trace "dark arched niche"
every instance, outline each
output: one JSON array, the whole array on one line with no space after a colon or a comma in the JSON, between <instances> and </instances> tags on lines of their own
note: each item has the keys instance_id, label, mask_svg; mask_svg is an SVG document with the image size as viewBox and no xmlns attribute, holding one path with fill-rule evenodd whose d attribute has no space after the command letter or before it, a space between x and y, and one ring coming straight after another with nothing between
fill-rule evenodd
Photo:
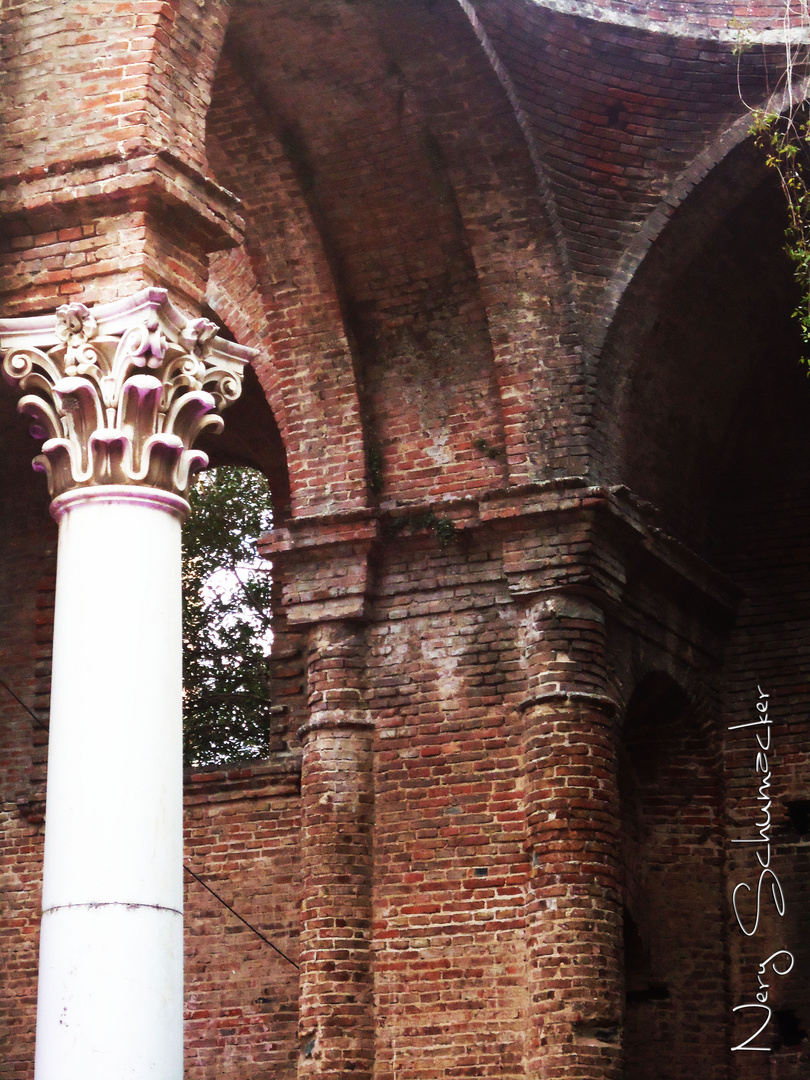
<instances>
[{"instance_id":1,"label":"dark arched niche","mask_svg":"<svg viewBox=\"0 0 810 1080\"><path fill-rule=\"evenodd\" d=\"M779 876L788 897L801 897L807 890L805 843L790 822L790 807L806 802L810 696L810 383L800 363L801 346L793 313L798 296L784 248L785 210L780 190L755 147L746 141L717 166L673 215L627 289L605 346L599 376L599 452L603 478L623 483L657 508L659 520L735 583L739 598L735 625L705 676L720 707L713 721L724 744L724 787L728 820L746 823L754 803L752 736L734 726L747 722L760 685L770 694L775 720L773 828L780 829ZM666 745L686 777L699 760L709 767L714 759L674 740L680 724L655 720L678 696L643 690L628 714L623 778L627 925L627 1080L723 1075L721 1066L695 1059L691 1045L729 1050L733 1038L722 1029L722 993L738 1003L750 997L751 972L762 958L730 922L700 912L749 872L745 850L728 845L726 882L715 868L715 849L682 848L677 863L657 839L666 820L680 837L696 836L689 803L681 808L676 764L645 788L648 756ZM773 1051L788 1054L806 1039L810 1004L805 978L781 980L771 1032ZM773 948L788 942L798 953L807 936L806 906L794 900L780 921ZM688 929L676 990L690 1006L677 1012L675 983L656 968L655 955L674 958ZM714 919L717 944L725 934L734 981L724 990L711 979L723 966L718 946L708 936ZM691 959L693 940L713 961L700 973ZM686 910L705 946L680 919ZM659 904L660 881L672 885ZM649 1055L660 1053L654 1072ZM661 927L676 927L667 939Z\"/></svg>"},{"instance_id":2,"label":"dark arched niche","mask_svg":"<svg viewBox=\"0 0 810 1080\"><path fill-rule=\"evenodd\" d=\"M52 619L57 530L48 510L50 500L45 476L34 472L31 464L41 445L28 434L29 419L16 413L17 396L0 378L0 683L0 793L5 805L27 805L45 796L38 784L38 767L44 758L49 694ZM5 942L10 957L18 947L24 948L21 931L20 939ZM0 964L0 985L3 981L3 970Z\"/></svg>"},{"instance_id":3,"label":"dark arched niche","mask_svg":"<svg viewBox=\"0 0 810 1080\"><path fill-rule=\"evenodd\" d=\"M703 554L713 554L728 541L723 529L728 497L761 481L766 475L791 469L810 424L810 390L797 363L801 347L792 314L797 298L791 265L784 252L785 209L778 185L764 167L761 154L749 141L736 148L683 203L646 257L622 301L606 343L599 374L599 452L606 477L624 484L659 510L666 528Z\"/></svg>"},{"instance_id":4,"label":"dark arched niche","mask_svg":"<svg viewBox=\"0 0 810 1080\"><path fill-rule=\"evenodd\" d=\"M685 693L666 675L655 673L643 678L631 699L624 724L618 771L621 803L626 1010L623 1043L625 1050L624 1080L718 1080L725 1075L725 998L720 785L714 751L696 722Z\"/></svg>"}]
</instances>

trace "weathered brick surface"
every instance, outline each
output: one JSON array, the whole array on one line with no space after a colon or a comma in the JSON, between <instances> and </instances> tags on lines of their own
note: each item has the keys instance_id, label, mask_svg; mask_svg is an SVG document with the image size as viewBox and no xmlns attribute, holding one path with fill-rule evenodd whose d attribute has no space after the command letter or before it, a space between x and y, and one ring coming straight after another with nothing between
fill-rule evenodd
<instances>
[{"instance_id":1,"label":"weathered brick surface","mask_svg":"<svg viewBox=\"0 0 810 1080\"><path fill-rule=\"evenodd\" d=\"M270 766L193 773L187 778L185 856L189 868L289 959L281 956L230 912L196 880L186 875L186 1076L191 1080L211 1080L224 1076L250 1080L259 1069L284 1080L296 1077L296 1027L298 1016L298 980L299 946L300 854L297 836L301 810L298 792L299 757L281 756Z\"/></svg>"},{"instance_id":2,"label":"weathered brick surface","mask_svg":"<svg viewBox=\"0 0 810 1080\"><path fill-rule=\"evenodd\" d=\"M734 17L765 45L743 57L740 86L758 104L779 59L779 4L531 0L293 0L96 4L5 3L0 74L0 298L5 316L51 310L67 297L96 303L149 283L166 285L189 310L204 307L260 356L218 455L264 468L275 491L277 528L261 544L274 569L273 721L266 762L187 776L187 864L289 958L279 955L190 876L187 883L187 1074L190 1080L363 1076L369 1079L795 1080L806 1075L810 1023L806 839L808 832L808 395L790 317L793 298L779 195L750 144L738 91ZM0 1078L31 1080L45 733L0 689L3 945L0 961ZM54 534L23 428L4 389L0 405L0 675L44 719L47 705ZM758 685L772 696L772 860L787 901L783 917L766 897L761 929L747 938L733 920L733 888L757 873L750 850L734 844L760 809L752 736L728 730L755 709ZM778 947L794 952L795 970L774 980L768 1054L735 1053L758 964Z\"/></svg>"},{"instance_id":3,"label":"weathered brick surface","mask_svg":"<svg viewBox=\"0 0 810 1080\"><path fill-rule=\"evenodd\" d=\"M147 0L141 3L111 5L93 0L83 4L59 5L28 1L5 4L0 91L4 100L4 124L0 141L4 175L102 156L113 151L124 157L146 145L175 148L190 165L200 166L204 158L204 126L210 85L222 41L229 5L223 0L199 4L191 0Z\"/></svg>"},{"instance_id":4,"label":"weathered brick surface","mask_svg":"<svg viewBox=\"0 0 810 1080\"><path fill-rule=\"evenodd\" d=\"M372 946L372 853L374 810L373 757L373 726L365 704L365 638L361 624L337 620L313 627L307 645L307 691L310 716L302 732L302 884L301 925L302 964L299 1027L299 1077L338 1078L348 1075L371 1080L374 1069Z\"/></svg>"},{"instance_id":5,"label":"weathered brick surface","mask_svg":"<svg viewBox=\"0 0 810 1080\"><path fill-rule=\"evenodd\" d=\"M180 303L193 309L203 300L207 270L206 251L210 245L203 236L196 241L191 227L181 234L176 225L164 225L165 208L147 191L136 199L139 208L122 214L114 206L109 216L98 218L98 207L75 214L73 207L55 221L47 221L47 230L31 235L29 230L40 228L36 213L10 225L11 236L0 248L0 287L5 296L4 310L11 315L55 307L81 296L82 302L99 303L119 298L151 284L171 288Z\"/></svg>"},{"instance_id":6,"label":"weathered brick surface","mask_svg":"<svg viewBox=\"0 0 810 1080\"><path fill-rule=\"evenodd\" d=\"M4 943L0 958L0 979L3 985L0 1054L4 1079L28 1080L32 1073L44 809L43 764L45 733L36 723L47 723L54 576L55 532L47 517L47 496L31 471L27 445L8 435L9 426L17 424L8 397L2 392L0 402L4 430L0 442L0 646L0 698L0 814L2 818L0 868L0 930Z\"/></svg>"},{"instance_id":7,"label":"weathered brick surface","mask_svg":"<svg viewBox=\"0 0 810 1080\"><path fill-rule=\"evenodd\" d=\"M543 164L563 228L563 242L581 287L580 304L598 314L604 282L619 270L619 260L643 222L662 209L667 216L679 180L691 163L744 113L739 92L754 105L762 104L770 91L765 69L776 75L785 57L783 48L747 53L740 65L733 53L733 42L674 36L605 22L587 23L575 17L551 13L542 5L485 1L474 6L512 81ZM746 138L748 121L741 125L737 140ZM588 338L594 330L583 325L583 331Z\"/></svg>"},{"instance_id":8,"label":"weathered brick surface","mask_svg":"<svg viewBox=\"0 0 810 1080\"><path fill-rule=\"evenodd\" d=\"M221 1L200 5L191 0L140 4L8 5L4 8L0 89L4 106L0 128L0 204L5 222L0 250L0 291L6 294L4 310L50 308L79 292L88 301L112 299L140 284L166 284L197 304L203 297L208 252L234 244L237 229L231 205L201 180L205 150L204 129L214 71L224 35L228 5Z\"/></svg>"},{"instance_id":9,"label":"weathered brick surface","mask_svg":"<svg viewBox=\"0 0 810 1080\"><path fill-rule=\"evenodd\" d=\"M540 1075L611 1077L621 1076L621 922L619 898L619 838L615 702L605 694L605 618L599 607L578 597L554 594L528 609L523 639L528 697L521 703L524 719L525 800L528 850L532 866L527 901L527 958L532 1009L528 1053L529 1070Z\"/></svg>"},{"instance_id":10,"label":"weathered brick surface","mask_svg":"<svg viewBox=\"0 0 810 1080\"><path fill-rule=\"evenodd\" d=\"M210 161L222 183L240 195L249 224L247 250L223 255L214 262L210 296L216 302L221 298L223 315L233 315L234 330L243 329L242 339L261 350L262 361L256 368L285 441L293 508L300 513L321 513L364 504L366 483L361 421L351 356L326 255L309 214L299 178L271 118L258 114L229 53L219 70L208 131Z\"/></svg>"},{"instance_id":11,"label":"weathered brick surface","mask_svg":"<svg viewBox=\"0 0 810 1080\"><path fill-rule=\"evenodd\" d=\"M692 37L713 37L735 41L743 33L766 34L781 30L787 18L788 25L797 26L801 11L797 5L786 5L777 0L751 0L741 3L730 0L707 0L698 4L676 0L661 0L643 5L631 0L551 0L546 5L554 10L644 28L653 28Z\"/></svg>"},{"instance_id":12,"label":"weathered brick surface","mask_svg":"<svg viewBox=\"0 0 810 1080\"><path fill-rule=\"evenodd\" d=\"M527 866L524 848L525 821L521 800L521 758L518 716L505 699L519 694L518 652L504 624L505 589L497 574L497 551L477 544L462 565L451 552L442 554L429 536L390 545L372 646L375 657L370 701L378 724L375 825L375 979L378 1011L377 1075L387 1077L460 1076L522 1076L528 1017L524 935ZM424 560L431 566L431 578L424 579Z\"/></svg>"}]
</instances>

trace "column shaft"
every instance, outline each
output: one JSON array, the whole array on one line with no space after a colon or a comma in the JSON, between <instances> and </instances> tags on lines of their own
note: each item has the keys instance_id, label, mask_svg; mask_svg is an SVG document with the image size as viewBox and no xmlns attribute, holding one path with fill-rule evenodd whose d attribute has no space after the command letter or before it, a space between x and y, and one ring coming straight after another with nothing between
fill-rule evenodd
<instances>
[{"instance_id":1,"label":"column shaft","mask_svg":"<svg viewBox=\"0 0 810 1080\"><path fill-rule=\"evenodd\" d=\"M183 500L166 492L101 487L75 490L55 502L55 513L61 515L57 579L36 1058L36 1080L180 1080L182 1073L182 645L180 594L180 518Z\"/></svg>"},{"instance_id":2,"label":"column shaft","mask_svg":"<svg viewBox=\"0 0 810 1080\"><path fill-rule=\"evenodd\" d=\"M239 397L243 367L253 352L217 337L215 324L175 309L164 289L151 288L93 309L75 300L50 315L0 321L2 373L22 393L17 409L30 418L32 435L44 442L33 466L46 473L59 533L36 1062L36 1080L182 1080L182 719L181 520L189 510L185 497L208 457L192 447L201 431L222 428L218 411Z\"/></svg>"},{"instance_id":3,"label":"column shaft","mask_svg":"<svg viewBox=\"0 0 810 1080\"><path fill-rule=\"evenodd\" d=\"M373 733L361 701L362 632L339 622L314 631L309 669L310 723L305 727L302 775L303 851L302 951L299 1078L371 1080L373 1070L373 986L371 969L373 778Z\"/></svg>"},{"instance_id":4,"label":"column shaft","mask_svg":"<svg viewBox=\"0 0 810 1080\"><path fill-rule=\"evenodd\" d=\"M621 960L622 923L619 884L619 812L614 707L604 691L605 661L604 620L594 605L564 597L545 603L530 618L528 667L530 695L524 708L527 838L531 861L531 881L527 904L527 939L532 1029L528 1048L529 1076L575 1080L616 1080L621 1074L621 1027L623 1003Z\"/></svg>"},{"instance_id":5,"label":"column shaft","mask_svg":"<svg viewBox=\"0 0 810 1080\"><path fill-rule=\"evenodd\" d=\"M526 744L527 791L526 804L532 865L532 884L527 912L531 999L534 1015L531 1077L573 1077L579 1080L611 1080L621 1074L620 1024L622 1015L621 918L618 884L618 831L612 722L597 709L559 702L530 709L525 720L530 731Z\"/></svg>"}]
</instances>

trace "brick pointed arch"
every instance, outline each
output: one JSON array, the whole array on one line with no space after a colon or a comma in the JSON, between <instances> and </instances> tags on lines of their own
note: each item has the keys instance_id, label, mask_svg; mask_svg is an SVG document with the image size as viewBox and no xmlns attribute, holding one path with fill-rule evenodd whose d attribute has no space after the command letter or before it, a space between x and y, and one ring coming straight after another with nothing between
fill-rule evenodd
<instances>
[{"instance_id":1,"label":"brick pointed arch","mask_svg":"<svg viewBox=\"0 0 810 1080\"><path fill-rule=\"evenodd\" d=\"M248 227L245 246L214 257L208 295L213 307L229 311L241 338L261 351L257 371L286 446L293 514L325 513L364 506L366 498L364 449L353 363L329 266L296 175L271 125L258 114L257 104L227 56L221 64L209 121L209 158L218 176L241 195Z\"/></svg>"},{"instance_id":2,"label":"brick pointed arch","mask_svg":"<svg viewBox=\"0 0 810 1080\"><path fill-rule=\"evenodd\" d=\"M796 383L798 345L791 316L795 285L784 251L785 210L775 178L765 169L761 154L739 123L699 160L676 187L681 199L665 224L657 217L648 221L647 252L623 290L604 340L597 367L596 454L610 478L622 482L662 511L668 528L701 552L711 532L714 504L725 486L752 464L747 430L764 389L783 396L783 405L772 404L775 413L800 407L787 385Z\"/></svg>"},{"instance_id":3,"label":"brick pointed arch","mask_svg":"<svg viewBox=\"0 0 810 1080\"><path fill-rule=\"evenodd\" d=\"M217 257L214 276L238 277L246 304L248 264L261 300L264 351L272 360L261 376L287 443L294 513L325 512L379 501L383 509L404 502L451 498L578 472L585 449L583 429L560 423L558 403L567 394L582 398L569 284L552 209L539 190L537 169L511 101L462 8L373 7L305 10L278 0L261 9L262 33L238 11L232 21L209 120L209 157L216 177L242 198L248 223L244 255ZM364 475L371 459L379 459L379 477ZM319 457L317 478L306 471L313 454Z\"/></svg>"},{"instance_id":4,"label":"brick pointed arch","mask_svg":"<svg viewBox=\"0 0 810 1080\"><path fill-rule=\"evenodd\" d=\"M624 910L625 1015L624 1020L624 1077L628 1080L686 1080L697 1072L708 1080L725 1080L727 1073L725 1000L727 976L722 938L725 913L723 901L721 786L717 751L696 724L686 695L669 676L650 672L637 686L626 711L619 760L622 843L622 899Z\"/></svg>"},{"instance_id":5,"label":"brick pointed arch","mask_svg":"<svg viewBox=\"0 0 810 1080\"><path fill-rule=\"evenodd\" d=\"M730 159L741 161L727 181L713 194L709 189L704 229L725 216L762 182L763 153L753 145L752 135L753 111L779 111L786 107L789 96L786 92L760 100L712 140L667 187L660 200L623 252L620 262L605 288L600 308L599 327L594 329L591 346L598 353L611 331L611 327L618 314L624 294L638 273L643 272L644 261L674 217L694 195L699 196L701 187L705 184L710 190L715 170ZM801 98L807 88L798 85L793 88L792 99ZM693 245L700 243L700 233L695 231Z\"/></svg>"}]
</instances>

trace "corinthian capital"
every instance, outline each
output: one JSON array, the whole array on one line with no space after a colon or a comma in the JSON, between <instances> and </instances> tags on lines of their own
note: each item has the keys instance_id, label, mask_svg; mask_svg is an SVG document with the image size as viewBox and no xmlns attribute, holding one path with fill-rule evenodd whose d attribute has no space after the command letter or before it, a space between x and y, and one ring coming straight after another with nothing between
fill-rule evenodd
<instances>
[{"instance_id":1,"label":"corinthian capital","mask_svg":"<svg viewBox=\"0 0 810 1080\"><path fill-rule=\"evenodd\" d=\"M49 316L0 320L0 352L4 377L23 392L17 409L31 418L31 434L45 441L33 466L47 474L50 493L54 498L73 488L106 485L143 485L185 496L196 472L208 465L207 455L192 447L201 430L220 430L223 424L218 412L240 396L243 367L254 351L216 337L216 325L205 319L188 319L168 299L165 289L149 288L125 299L89 309L80 303L68 303Z\"/></svg>"}]
</instances>

